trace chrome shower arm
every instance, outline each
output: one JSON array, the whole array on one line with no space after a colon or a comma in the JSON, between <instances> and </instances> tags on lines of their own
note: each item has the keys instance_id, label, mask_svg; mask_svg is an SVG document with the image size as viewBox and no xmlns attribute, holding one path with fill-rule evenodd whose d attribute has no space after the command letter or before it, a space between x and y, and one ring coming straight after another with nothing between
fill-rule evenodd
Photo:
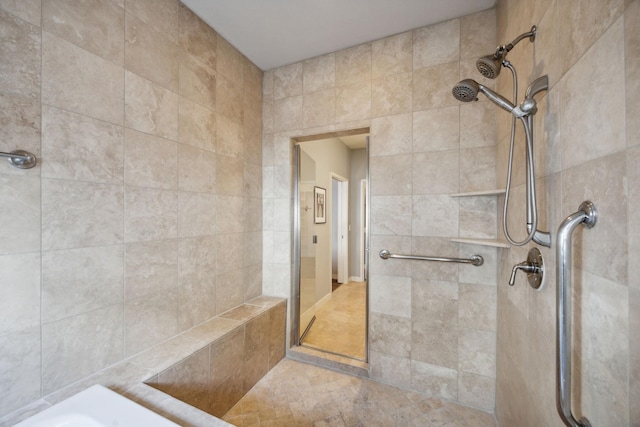
<instances>
[{"instance_id":1,"label":"chrome shower arm","mask_svg":"<svg viewBox=\"0 0 640 427\"><path fill-rule=\"evenodd\" d=\"M497 55L500 50L506 53L513 49L513 47L523 39L527 38L534 43L537 30L537 26L533 25L530 31L522 34L516 37L512 42L507 44L508 45L499 46L496 52Z\"/></svg>"}]
</instances>

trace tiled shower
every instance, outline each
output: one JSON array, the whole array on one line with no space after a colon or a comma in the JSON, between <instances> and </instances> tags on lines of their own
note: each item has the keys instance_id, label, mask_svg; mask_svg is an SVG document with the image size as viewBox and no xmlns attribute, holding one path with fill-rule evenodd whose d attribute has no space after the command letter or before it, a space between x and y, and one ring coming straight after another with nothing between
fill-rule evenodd
<instances>
[{"instance_id":1,"label":"tiled shower","mask_svg":"<svg viewBox=\"0 0 640 427\"><path fill-rule=\"evenodd\" d=\"M505 95L510 95L510 79L481 80L474 61L537 23L536 43L522 42L509 56L525 85L546 73L551 83L534 121L541 227L555 234L559 223L585 199L594 200L601 213L596 228L576 233L575 263L576 351L576 405L595 425L632 426L640 420L640 346L633 338L640 329L640 285L634 255L639 256L640 138L640 1L500 0L495 9L400 34L294 64L263 72L176 0L73 1L57 0L4 0L0 2L0 130L2 151L27 148L43 160L37 169L22 171L0 166L2 228L0 232L0 376L0 418L27 403L126 358L260 294L291 297L291 138L365 127L371 130L370 376L376 380L494 412L500 425L562 425L555 408L555 305L554 250L541 249L548 269L543 289L534 292L520 276L512 289L506 284L513 265L525 260L528 247L507 249L451 242L450 238L500 238L501 196L450 197L454 194L504 187L510 118L488 101L460 105L450 94L452 86L463 78L473 78ZM467 257L478 252L486 261L481 268L378 259L382 247L395 252ZM510 230L524 221L524 173L515 176Z\"/></svg>"}]
</instances>

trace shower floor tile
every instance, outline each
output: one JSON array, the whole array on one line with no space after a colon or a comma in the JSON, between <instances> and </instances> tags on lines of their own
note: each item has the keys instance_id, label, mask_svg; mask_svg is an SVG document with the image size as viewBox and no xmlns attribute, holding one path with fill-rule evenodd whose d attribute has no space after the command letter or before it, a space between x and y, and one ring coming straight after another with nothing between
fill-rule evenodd
<instances>
[{"instance_id":1,"label":"shower floor tile","mask_svg":"<svg viewBox=\"0 0 640 427\"><path fill-rule=\"evenodd\" d=\"M239 427L335 426L356 427L418 426L423 427L437 426L456 427L495 427L496 423L493 415L482 411L431 398L412 392L362 378L355 377L284 358L244 396L222 419Z\"/></svg>"}]
</instances>

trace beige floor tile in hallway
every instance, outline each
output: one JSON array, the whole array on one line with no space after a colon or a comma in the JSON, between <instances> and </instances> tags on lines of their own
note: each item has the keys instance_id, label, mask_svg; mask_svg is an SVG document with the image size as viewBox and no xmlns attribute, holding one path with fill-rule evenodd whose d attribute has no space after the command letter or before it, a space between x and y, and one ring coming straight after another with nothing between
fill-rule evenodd
<instances>
[{"instance_id":1,"label":"beige floor tile in hallway","mask_svg":"<svg viewBox=\"0 0 640 427\"><path fill-rule=\"evenodd\" d=\"M362 360L365 360L366 302L366 282L350 282L339 286L331 295L331 296L316 312L316 320L304 340L304 345Z\"/></svg>"},{"instance_id":2,"label":"beige floor tile in hallway","mask_svg":"<svg viewBox=\"0 0 640 427\"><path fill-rule=\"evenodd\" d=\"M433 426L460 427L496 427L493 415L477 410L427 397L413 392L317 367L288 359L283 359L236 404L222 419L239 427L290 427L311 426L378 427Z\"/></svg>"}]
</instances>

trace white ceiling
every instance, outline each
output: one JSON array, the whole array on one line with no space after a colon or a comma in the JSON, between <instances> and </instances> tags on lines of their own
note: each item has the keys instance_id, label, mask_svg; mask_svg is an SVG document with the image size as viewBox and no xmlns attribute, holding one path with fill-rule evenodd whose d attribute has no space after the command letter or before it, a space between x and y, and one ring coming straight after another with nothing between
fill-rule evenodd
<instances>
[{"instance_id":1,"label":"white ceiling","mask_svg":"<svg viewBox=\"0 0 640 427\"><path fill-rule=\"evenodd\" d=\"M495 4L495 0L181 0L186 5L264 71L395 34L488 9Z\"/></svg>"}]
</instances>

